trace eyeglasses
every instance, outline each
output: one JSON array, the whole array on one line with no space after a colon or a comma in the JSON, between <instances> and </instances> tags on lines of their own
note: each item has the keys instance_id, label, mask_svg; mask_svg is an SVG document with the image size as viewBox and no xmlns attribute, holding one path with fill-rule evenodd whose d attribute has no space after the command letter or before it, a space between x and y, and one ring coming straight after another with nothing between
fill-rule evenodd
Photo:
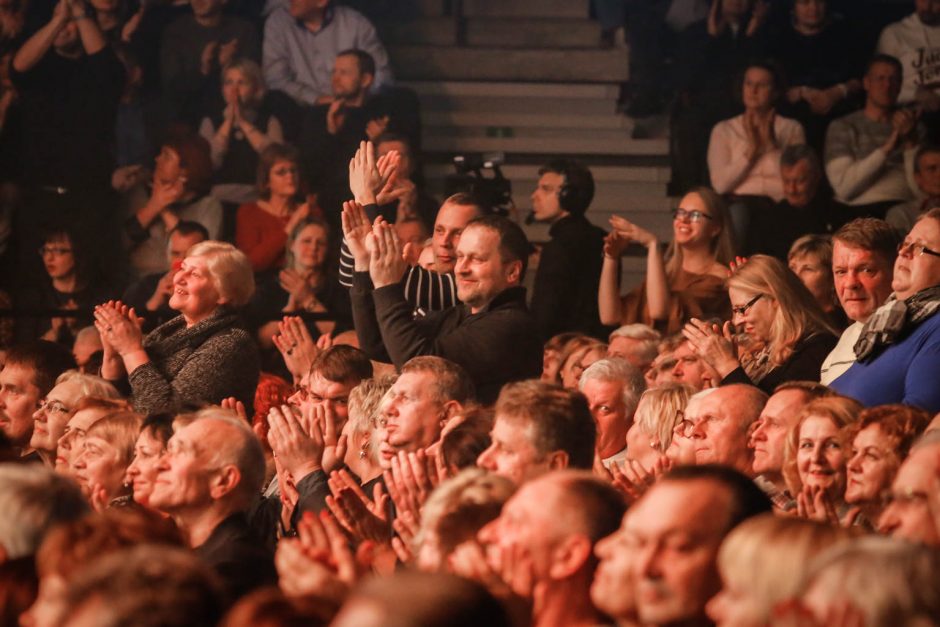
<instances>
[{"instance_id":1,"label":"eyeglasses","mask_svg":"<svg viewBox=\"0 0 940 627\"><path fill-rule=\"evenodd\" d=\"M758 294L745 304L741 306L733 307L731 309L733 316L737 315L744 316L746 315L750 308L752 308L755 303L764 296L764 294Z\"/></svg>"},{"instance_id":2,"label":"eyeglasses","mask_svg":"<svg viewBox=\"0 0 940 627\"><path fill-rule=\"evenodd\" d=\"M922 244L906 241L905 241L898 245L898 255L906 256L909 251L912 257L915 256L920 256L924 254L928 254L932 256L940 257L940 252L931 249Z\"/></svg>"},{"instance_id":3,"label":"eyeglasses","mask_svg":"<svg viewBox=\"0 0 940 627\"><path fill-rule=\"evenodd\" d=\"M687 221L695 223L699 222L703 219L713 220L712 216L698 210L688 210L681 208L673 210L672 215L674 220Z\"/></svg>"},{"instance_id":4,"label":"eyeglasses","mask_svg":"<svg viewBox=\"0 0 940 627\"><path fill-rule=\"evenodd\" d=\"M64 415L71 413L71 410L59 401L55 400L50 401L46 399L42 399L39 403L39 409L44 411L48 414L57 413Z\"/></svg>"},{"instance_id":5,"label":"eyeglasses","mask_svg":"<svg viewBox=\"0 0 940 627\"><path fill-rule=\"evenodd\" d=\"M47 246L42 246L38 248L38 252L40 256L44 256L50 254L58 256L72 253L72 249L67 247Z\"/></svg>"}]
</instances>

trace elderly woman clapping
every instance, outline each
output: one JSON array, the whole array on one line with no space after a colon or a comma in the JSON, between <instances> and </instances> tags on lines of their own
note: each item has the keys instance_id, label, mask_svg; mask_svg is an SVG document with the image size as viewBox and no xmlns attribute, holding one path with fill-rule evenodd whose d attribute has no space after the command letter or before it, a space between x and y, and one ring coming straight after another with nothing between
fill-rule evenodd
<instances>
[{"instance_id":1,"label":"elderly woman clapping","mask_svg":"<svg viewBox=\"0 0 940 627\"><path fill-rule=\"evenodd\" d=\"M257 350L248 332L243 329L238 311L250 298L255 288L251 266L245 254L227 243L208 240L191 247L174 278L169 306L182 314L158 327L144 338L135 311L118 302L110 302L95 308L96 324L104 346L103 377L114 382L127 377L135 410L143 414L178 410L189 404L219 403L222 399L233 396L250 408L259 373Z\"/></svg>"}]
</instances>

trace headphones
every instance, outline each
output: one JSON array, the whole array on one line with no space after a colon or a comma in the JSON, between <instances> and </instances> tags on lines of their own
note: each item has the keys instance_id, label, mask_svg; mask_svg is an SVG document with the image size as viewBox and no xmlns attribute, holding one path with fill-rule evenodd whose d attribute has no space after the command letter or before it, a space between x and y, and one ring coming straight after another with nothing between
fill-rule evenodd
<instances>
[{"instance_id":1,"label":"headphones","mask_svg":"<svg viewBox=\"0 0 940 627\"><path fill-rule=\"evenodd\" d=\"M595 192L595 186L592 174L588 168L578 162L567 160L560 160L547 165L546 169L562 173L564 177L564 181L558 191L559 204L562 209L573 215L583 215L589 207Z\"/></svg>"}]
</instances>

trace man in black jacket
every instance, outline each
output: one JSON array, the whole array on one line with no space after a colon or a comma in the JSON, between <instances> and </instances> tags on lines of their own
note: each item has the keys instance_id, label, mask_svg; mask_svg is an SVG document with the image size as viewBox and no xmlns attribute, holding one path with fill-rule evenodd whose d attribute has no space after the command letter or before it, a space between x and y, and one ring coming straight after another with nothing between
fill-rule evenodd
<instances>
[{"instance_id":1,"label":"man in black jacket","mask_svg":"<svg viewBox=\"0 0 940 627\"><path fill-rule=\"evenodd\" d=\"M557 160L548 163L539 170L540 180L531 198L533 207L532 216L536 221L550 224L551 240L543 246L533 289L532 310L542 339L546 340L560 332L577 331L602 338L598 307L597 291L601 268L604 231L587 220L585 214L594 196L595 186L591 171L580 163L566 160Z\"/></svg>"},{"instance_id":2,"label":"man in black jacket","mask_svg":"<svg viewBox=\"0 0 940 627\"><path fill-rule=\"evenodd\" d=\"M406 268L399 241L392 226L379 222L372 230L363 210L348 203L343 213L344 235L355 260L355 272L351 294L354 321L361 348L374 359L391 361L398 368L414 356L425 355L441 356L464 367L477 387L479 399L485 403L493 402L504 383L538 376L541 370L541 342L525 303L525 290L521 287L530 246L520 227L504 217L491 215L476 218L468 223L458 243L456 265L457 293L462 305L415 320L400 283Z\"/></svg>"}]
</instances>

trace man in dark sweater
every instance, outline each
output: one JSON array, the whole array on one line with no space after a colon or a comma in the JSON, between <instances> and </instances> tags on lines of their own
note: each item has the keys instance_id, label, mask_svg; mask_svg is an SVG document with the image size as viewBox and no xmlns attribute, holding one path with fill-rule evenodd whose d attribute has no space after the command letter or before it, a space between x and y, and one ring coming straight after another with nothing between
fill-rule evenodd
<instances>
[{"instance_id":1,"label":"man in dark sweater","mask_svg":"<svg viewBox=\"0 0 940 627\"><path fill-rule=\"evenodd\" d=\"M563 331L576 331L602 338L602 330L599 318L597 293L602 261L604 231L590 223L584 215L593 199L595 188L593 177L589 169L579 163L566 160L557 160L548 163L539 170L540 180L531 198L533 206L532 215L536 221L550 224L551 240L543 246L533 288L532 311L543 341Z\"/></svg>"},{"instance_id":2,"label":"man in dark sweater","mask_svg":"<svg viewBox=\"0 0 940 627\"><path fill-rule=\"evenodd\" d=\"M276 583L276 574L271 553L250 528L246 514L261 489L265 471L264 455L258 440L245 422L225 414L225 410L207 409L194 422L178 430L169 441L166 453L161 460L150 503L152 507L173 517L191 547L219 576L232 600L262 586Z\"/></svg>"},{"instance_id":3,"label":"man in dark sweater","mask_svg":"<svg viewBox=\"0 0 940 627\"><path fill-rule=\"evenodd\" d=\"M347 205L343 213L344 235L355 260L355 272L351 294L354 320L361 348L374 359L390 361L399 369L411 358L421 355L441 356L464 367L477 387L479 399L485 403L493 403L504 383L538 376L541 370L541 342L525 303L525 291L521 286L531 245L517 224L501 216L483 216L470 221L460 237L456 255L457 294L461 305L417 319L412 317L412 308L405 299L401 281L406 269L398 239L392 226L380 222L373 232L364 211ZM368 236L371 252L365 247Z\"/></svg>"}]
</instances>

